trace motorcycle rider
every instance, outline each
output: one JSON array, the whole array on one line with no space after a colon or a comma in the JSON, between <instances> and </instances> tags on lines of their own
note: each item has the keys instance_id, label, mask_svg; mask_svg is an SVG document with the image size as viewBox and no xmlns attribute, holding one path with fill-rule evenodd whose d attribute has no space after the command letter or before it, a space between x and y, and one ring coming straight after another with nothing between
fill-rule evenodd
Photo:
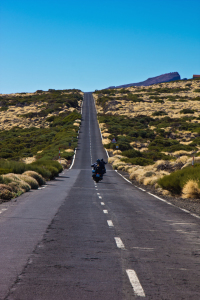
<instances>
[{"instance_id":1,"label":"motorcycle rider","mask_svg":"<svg viewBox=\"0 0 200 300\"><path fill-rule=\"evenodd\" d=\"M106 162L105 162L103 158L102 158L100 162L102 170L103 170L103 173L106 173L106 170L105 165L108 163Z\"/></svg>"},{"instance_id":2,"label":"motorcycle rider","mask_svg":"<svg viewBox=\"0 0 200 300\"><path fill-rule=\"evenodd\" d=\"M103 173L104 173L103 169L105 168L101 161L99 160L101 159L97 159L97 161L93 164L90 166L93 167L94 170L99 173L102 178Z\"/></svg>"}]
</instances>

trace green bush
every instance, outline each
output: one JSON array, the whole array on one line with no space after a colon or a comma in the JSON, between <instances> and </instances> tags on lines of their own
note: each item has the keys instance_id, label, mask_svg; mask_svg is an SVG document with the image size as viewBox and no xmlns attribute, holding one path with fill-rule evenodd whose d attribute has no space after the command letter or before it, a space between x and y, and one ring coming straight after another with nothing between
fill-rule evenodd
<instances>
[{"instance_id":1,"label":"green bush","mask_svg":"<svg viewBox=\"0 0 200 300\"><path fill-rule=\"evenodd\" d=\"M2 174L13 173L18 174L22 174L26 169L26 164L24 163L13 161L11 161L0 159L0 169Z\"/></svg>"},{"instance_id":2,"label":"green bush","mask_svg":"<svg viewBox=\"0 0 200 300\"><path fill-rule=\"evenodd\" d=\"M52 179L59 175L60 171L61 173L63 169L61 164L60 163L56 161L40 159L26 166L29 170L33 170L40 173L45 179Z\"/></svg>"},{"instance_id":3,"label":"green bush","mask_svg":"<svg viewBox=\"0 0 200 300\"><path fill-rule=\"evenodd\" d=\"M182 189L185 184L186 184L189 179L194 180L200 182L200 165L198 164L197 164L193 166L195 167L190 166L172 173L169 175L162 177L164 178L159 179L158 183L162 188L170 191L171 193L176 194L181 194Z\"/></svg>"},{"instance_id":4,"label":"green bush","mask_svg":"<svg viewBox=\"0 0 200 300\"><path fill-rule=\"evenodd\" d=\"M156 111L151 115L154 116L160 116L167 115L167 113L163 111Z\"/></svg>"},{"instance_id":5,"label":"green bush","mask_svg":"<svg viewBox=\"0 0 200 300\"><path fill-rule=\"evenodd\" d=\"M194 112L194 110L188 109L184 109L179 112L182 114L193 114Z\"/></svg>"},{"instance_id":6,"label":"green bush","mask_svg":"<svg viewBox=\"0 0 200 300\"><path fill-rule=\"evenodd\" d=\"M132 149L127 150L122 152L122 155L127 157L130 158L141 157L142 155L143 154L139 151Z\"/></svg>"},{"instance_id":7,"label":"green bush","mask_svg":"<svg viewBox=\"0 0 200 300\"><path fill-rule=\"evenodd\" d=\"M5 174L11 173L11 169L1 168L0 169L0 175ZM0 181L0 183L1 183L1 182Z\"/></svg>"},{"instance_id":8,"label":"green bush","mask_svg":"<svg viewBox=\"0 0 200 300\"><path fill-rule=\"evenodd\" d=\"M157 99L153 102L156 103L164 103L164 100Z\"/></svg>"},{"instance_id":9,"label":"green bush","mask_svg":"<svg viewBox=\"0 0 200 300\"><path fill-rule=\"evenodd\" d=\"M154 164L154 161L152 159L148 159L141 157L137 157L135 158L122 158L121 160L127 163L131 163L132 165L136 165L145 166Z\"/></svg>"},{"instance_id":10,"label":"green bush","mask_svg":"<svg viewBox=\"0 0 200 300\"><path fill-rule=\"evenodd\" d=\"M164 138L158 137L160 138L157 138L151 142L150 143L148 147L149 150L153 151L158 151L173 152L183 150L188 151L192 151L196 150L196 147L193 145L184 145L179 143L179 141L171 139Z\"/></svg>"},{"instance_id":11,"label":"green bush","mask_svg":"<svg viewBox=\"0 0 200 300\"><path fill-rule=\"evenodd\" d=\"M21 162L11 161L1 159L0 162L0 174L5 174L10 173L21 174L25 172L26 171L34 171L40 174L46 179L51 179L58 175L63 169L61 165L61 164L56 161L40 159L30 164L26 164Z\"/></svg>"},{"instance_id":12,"label":"green bush","mask_svg":"<svg viewBox=\"0 0 200 300\"><path fill-rule=\"evenodd\" d=\"M51 128L25 128L27 129L16 128L6 131L0 131L0 137L1 145L0 158L5 158L14 161L20 160L23 157L32 157L34 154L38 160L41 158L54 160L58 159L59 148L64 149L68 148L70 141L72 144L72 148L75 149L77 146L77 137L78 127L73 125L74 121L81 118L81 116L78 112L74 111L71 113L57 115L50 124ZM41 154L37 152L43 150ZM72 141L72 137L74 137L73 142Z\"/></svg>"},{"instance_id":13,"label":"green bush","mask_svg":"<svg viewBox=\"0 0 200 300\"><path fill-rule=\"evenodd\" d=\"M11 180L10 179L5 177L4 179L4 177L0 175L0 184L7 184L11 182Z\"/></svg>"}]
</instances>

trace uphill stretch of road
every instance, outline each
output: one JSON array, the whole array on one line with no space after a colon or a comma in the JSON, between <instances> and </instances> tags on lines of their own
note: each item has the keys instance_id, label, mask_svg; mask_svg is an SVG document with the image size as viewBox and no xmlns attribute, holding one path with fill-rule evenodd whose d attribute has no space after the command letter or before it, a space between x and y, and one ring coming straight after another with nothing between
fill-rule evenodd
<instances>
[{"instance_id":1,"label":"uphill stretch of road","mask_svg":"<svg viewBox=\"0 0 200 300\"><path fill-rule=\"evenodd\" d=\"M138 299L142 298L155 300L168 299L200 299L200 219L149 194L137 188L123 178L108 165L106 174L102 182L95 184L91 177L91 163L98 158L108 159L102 145L92 93L85 93L83 105L82 118L77 151L73 167L69 170L65 170L57 180L50 182L47 186L40 190L25 194L14 202L0 206L0 299L15 300L107 300Z\"/></svg>"}]
</instances>

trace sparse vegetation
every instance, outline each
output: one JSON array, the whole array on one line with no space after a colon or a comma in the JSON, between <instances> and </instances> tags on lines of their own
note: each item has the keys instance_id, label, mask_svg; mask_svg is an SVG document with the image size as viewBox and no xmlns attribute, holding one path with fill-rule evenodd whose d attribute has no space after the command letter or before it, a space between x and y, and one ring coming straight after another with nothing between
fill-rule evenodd
<instances>
[{"instance_id":1,"label":"sparse vegetation","mask_svg":"<svg viewBox=\"0 0 200 300\"><path fill-rule=\"evenodd\" d=\"M130 175L130 179L134 179L144 184L154 185L166 195L173 194L181 195L181 193L189 195L188 197L200 197L200 193L199 178L196 170L200 167L190 168L192 161L192 156L195 156L195 163L200 162L200 125L200 106L198 102L200 99L200 94L194 97L194 93L200 93L198 82L200 81L196 80L177 81L159 84L148 87L131 87L123 89L104 90L93 93L96 101L98 114L98 118L104 139L103 140L104 147L108 149L110 156L109 161L115 169L127 171ZM116 138L117 144L111 143L112 138ZM131 101L131 99L139 99L139 101ZM190 175L186 176L187 170ZM193 195L190 190L194 191Z\"/></svg>"},{"instance_id":2,"label":"sparse vegetation","mask_svg":"<svg viewBox=\"0 0 200 300\"><path fill-rule=\"evenodd\" d=\"M0 184L9 185L9 192L0 194L0 199L7 199L14 196L17 196L31 188L37 189L39 185L45 184L45 180L49 180L55 178L62 171L63 167L57 162L59 155L59 147L61 152L61 158L66 161L71 159L77 146L77 134L81 117L80 113L80 109L82 98L82 93L78 90L50 90L46 92L39 90L34 94L25 93L5 95L0 95L0 108L1 120L0 125L1 129L0 136ZM5 186L0 190L6 190Z\"/></svg>"},{"instance_id":3,"label":"sparse vegetation","mask_svg":"<svg viewBox=\"0 0 200 300\"><path fill-rule=\"evenodd\" d=\"M189 180L194 180L192 181L198 182L198 187L200 187L199 185L200 179L200 165L198 164L197 163L194 167L190 166L172 173L169 175L162 177L164 178L159 179L158 183L165 189L168 190L174 194L176 194L181 195L183 187L184 187Z\"/></svg>"}]
</instances>

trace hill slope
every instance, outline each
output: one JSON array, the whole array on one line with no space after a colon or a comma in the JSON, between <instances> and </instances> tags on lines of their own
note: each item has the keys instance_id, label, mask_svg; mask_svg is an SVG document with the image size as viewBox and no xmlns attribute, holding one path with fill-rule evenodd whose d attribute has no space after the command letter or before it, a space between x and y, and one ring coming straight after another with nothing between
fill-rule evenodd
<instances>
[{"instance_id":1,"label":"hill slope","mask_svg":"<svg viewBox=\"0 0 200 300\"><path fill-rule=\"evenodd\" d=\"M103 137L103 142L110 155L110 161L116 169L127 171L130 175L130 179L135 179L144 184L156 184L160 178L184 167L191 165L193 156L195 156L195 163L200 162L200 81L198 80L188 80L157 84L150 87L132 87L113 89L108 89L97 91L93 94L96 101L99 121ZM177 181L174 179L179 186L178 188L165 186L165 194L167 189L171 192L181 193L185 181ZM115 144L110 142L114 137L117 141L117 150ZM195 174L195 180L200 180L200 175L199 177ZM186 170L187 174L194 174ZM199 187L199 196L200 194L200 185ZM181 172L181 177L184 177Z\"/></svg>"},{"instance_id":2,"label":"hill slope","mask_svg":"<svg viewBox=\"0 0 200 300\"><path fill-rule=\"evenodd\" d=\"M110 87L107 89L112 88L122 88L134 86L147 86L155 84L159 84L160 83L173 81L180 80L181 78L178 72L170 72L172 73L168 73L161 75L155 77L149 78L147 80L137 83L123 84L125 85L115 86Z\"/></svg>"}]
</instances>

